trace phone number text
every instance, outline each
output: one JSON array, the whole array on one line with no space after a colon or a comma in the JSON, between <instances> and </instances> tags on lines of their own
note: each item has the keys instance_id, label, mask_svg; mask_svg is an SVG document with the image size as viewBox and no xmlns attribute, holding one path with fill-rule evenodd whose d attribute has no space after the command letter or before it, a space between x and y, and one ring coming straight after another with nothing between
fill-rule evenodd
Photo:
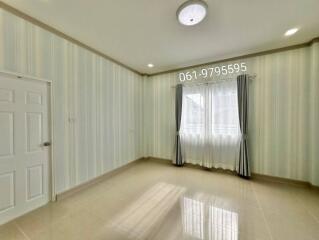
<instances>
[{"instance_id":1,"label":"phone number text","mask_svg":"<svg viewBox=\"0 0 319 240\"><path fill-rule=\"evenodd\" d=\"M225 76L231 74L242 72L246 72L247 71L247 67L245 62L240 62L242 63L238 63L225 65L213 67L203 68L199 70L190 71L186 72L181 72L178 74L180 82L196 80L200 78L200 79L211 78L215 76Z\"/></svg>"}]
</instances>

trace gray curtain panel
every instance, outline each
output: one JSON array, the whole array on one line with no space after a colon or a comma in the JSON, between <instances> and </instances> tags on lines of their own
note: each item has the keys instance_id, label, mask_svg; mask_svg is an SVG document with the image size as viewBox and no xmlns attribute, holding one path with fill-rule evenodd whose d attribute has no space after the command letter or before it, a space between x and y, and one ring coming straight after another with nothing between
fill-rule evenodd
<instances>
[{"instance_id":1,"label":"gray curtain panel","mask_svg":"<svg viewBox=\"0 0 319 240\"><path fill-rule=\"evenodd\" d=\"M181 166L184 164L182 156L181 145L180 136L179 134L181 122L182 112L182 106L183 92L183 88L182 84L178 84L176 87L176 95L175 108L176 128L176 136L175 145L176 149L175 153L175 157L173 160L173 164L178 165L176 166Z\"/></svg>"},{"instance_id":2,"label":"gray curtain panel","mask_svg":"<svg viewBox=\"0 0 319 240\"><path fill-rule=\"evenodd\" d=\"M250 164L248 152L247 138L248 130L248 111L249 89L249 76L245 74L243 75L239 75L237 78L237 86L238 100L238 104L239 120L242 137L240 145L239 158L237 169L239 176L246 178L250 178L251 174L250 169Z\"/></svg>"}]
</instances>

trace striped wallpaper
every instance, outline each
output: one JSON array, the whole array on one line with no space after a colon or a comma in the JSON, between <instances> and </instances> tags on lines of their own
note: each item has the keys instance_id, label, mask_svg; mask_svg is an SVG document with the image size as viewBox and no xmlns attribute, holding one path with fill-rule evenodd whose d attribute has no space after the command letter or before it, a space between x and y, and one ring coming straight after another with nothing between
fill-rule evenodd
<instances>
[{"instance_id":1,"label":"striped wallpaper","mask_svg":"<svg viewBox=\"0 0 319 240\"><path fill-rule=\"evenodd\" d=\"M249 74L256 74L257 78L250 83L250 103L249 134L250 153L252 162L252 170L256 173L312 182L312 184L319 185L319 90L319 43L315 43L310 47L303 48L240 60L235 62L247 62ZM178 72L152 76L145 84L144 90L145 98L145 108L144 115L146 127L145 142L146 142L145 151L146 155L160 158L171 159L174 149L175 123L175 113L174 101L175 91L173 87L178 81ZM190 69L182 72L194 70Z\"/></svg>"},{"instance_id":2,"label":"striped wallpaper","mask_svg":"<svg viewBox=\"0 0 319 240\"><path fill-rule=\"evenodd\" d=\"M118 65L7 12L0 8L0 69L51 79L53 86L55 143L53 147L55 159L55 165L57 178L55 183L57 192L62 192L91 179L143 156L171 159L174 149L175 124L174 107L175 91L173 87L177 82L177 72L149 77L142 77ZM319 141L319 42L309 47L245 59L251 74L257 74L256 80L251 83L250 114L250 129L249 140L253 172L262 174L306 181L319 186L319 150L317 146Z\"/></svg>"},{"instance_id":3,"label":"striped wallpaper","mask_svg":"<svg viewBox=\"0 0 319 240\"><path fill-rule=\"evenodd\" d=\"M55 141L53 147L56 172L56 192L61 192L139 158L143 156L142 111L143 81L142 77L116 64L34 25L5 11L0 8L0 69L53 80L54 120L54 133Z\"/></svg>"}]
</instances>

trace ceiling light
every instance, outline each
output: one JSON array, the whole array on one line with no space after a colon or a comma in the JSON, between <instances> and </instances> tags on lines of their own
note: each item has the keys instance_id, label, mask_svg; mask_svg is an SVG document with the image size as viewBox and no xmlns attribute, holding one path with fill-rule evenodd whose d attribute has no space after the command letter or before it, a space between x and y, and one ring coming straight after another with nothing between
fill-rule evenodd
<instances>
[{"instance_id":1,"label":"ceiling light","mask_svg":"<svg viewBox=\"0 0 319 240\"><path fill-rule=\"evenodd\" d=\"M154 66L154 64L150 63L147 65L149 68L153 68Z\"/></svg>"},{"instance_id":2,"label":"ceiling light","mask_svg":"<svg viewBox=\"0 0 319 240\"><path fill-rule=\"evenodd\" d=\"M189 0L180 6L177 11L177 16L178 20L181 24L189 26L198 24L199 23L204 19L207 13L207 9L208 7L206 3L204 1L200 0Z\"/></svg>"},{"instance_id":3,"label":"ceiling light","mask_svg":"<svg viewBox=\"0 0 319 240\"><path fill-rule=\"evenodd\" d=\"M285 36L290 36L296 33L299 29L297 28L294 28L290 29L285 32Z\"/></svg>"}]
</instances>

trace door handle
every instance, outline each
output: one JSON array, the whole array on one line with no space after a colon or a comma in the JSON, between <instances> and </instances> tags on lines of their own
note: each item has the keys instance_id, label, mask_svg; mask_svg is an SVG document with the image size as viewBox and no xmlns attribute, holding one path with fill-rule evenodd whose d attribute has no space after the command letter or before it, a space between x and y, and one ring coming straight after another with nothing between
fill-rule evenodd
<instances>
[{"instance_id":1,"label":"door handle","mask_svg":"<svg viewBox=\"0 0 319 240\"><path fill-rule=\"evenodd\" d=\"M51 146L51 142L46 142L42 145L45 146Z\"/></svg>"}]
</instances>

